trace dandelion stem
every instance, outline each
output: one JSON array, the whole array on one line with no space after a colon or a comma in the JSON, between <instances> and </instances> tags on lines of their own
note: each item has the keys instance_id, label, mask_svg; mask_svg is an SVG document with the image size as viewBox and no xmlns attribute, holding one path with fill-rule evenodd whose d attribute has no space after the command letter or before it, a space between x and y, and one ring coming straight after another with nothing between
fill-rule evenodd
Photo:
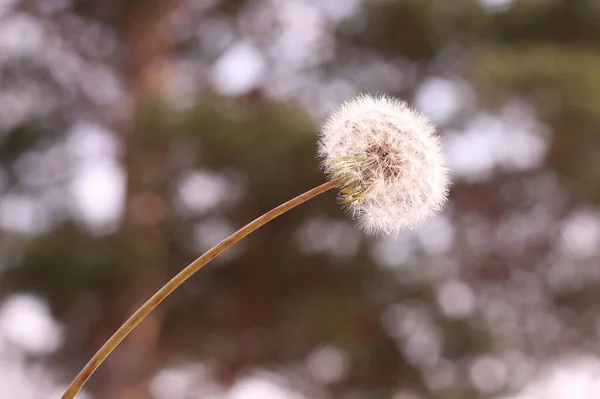
<instances>
[{"instance_id":1,"label":"dandelion stem","mask_svg":"<svg viewBox=\"0 0 600 399\"><path fill-rule=\"evenodd\" d=\"M339 178L323 184L308 191L292 199L264 214L240 229L219 243L194 261L168 282L139 308L109 339L98 351L85 366L67 388L61 399L73 399L93 373L115 348L148 314L181 284L211 260L249 234L275 218L306 201L335 187L339 184Z\"/></svg>"}]
</instances>

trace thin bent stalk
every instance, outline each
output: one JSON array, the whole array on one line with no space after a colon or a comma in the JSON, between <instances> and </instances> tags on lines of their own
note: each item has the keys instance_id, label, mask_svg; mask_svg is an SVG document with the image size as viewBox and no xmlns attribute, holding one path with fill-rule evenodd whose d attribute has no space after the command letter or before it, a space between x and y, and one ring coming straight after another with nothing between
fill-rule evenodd
<instances>
[{"instance_id":1,"label":"thin bent stalk","mask_svg":"<svg viewBox=\"0 0 600 399\"><path fill-rule=\"evenodd\" d=\"M255 230L277 217L300 204L339 185L339 180L332 180L308 191L271 210L240 229L219 243L194 261L167 283L139 308L111 337L98 351L85 366L71 383L60 399L73 399L85 383L99 366L125 337L159 304L181 284L202 267L225 250Z\"/></svg>"}]
</instances>

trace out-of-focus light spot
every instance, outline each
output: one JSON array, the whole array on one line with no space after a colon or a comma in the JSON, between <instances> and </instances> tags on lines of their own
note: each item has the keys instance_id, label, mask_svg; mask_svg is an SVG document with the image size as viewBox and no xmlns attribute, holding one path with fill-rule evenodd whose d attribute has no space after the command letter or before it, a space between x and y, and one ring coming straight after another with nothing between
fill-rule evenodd
<instances>
[{"instance_id":1,"label":"out-of-focus light spot","mask_svg":"<svg viewBox=\"0 0 600 399\"><path fill-rule=\"evenodd\" d=\"M596 399L600 390L600 359L586 355L580 357L576 357L569 359L560 360L549 366L547 370L539 375L535 380L526 385L518 395L510 397L504 397L503 399L589 399Z\"/></svg>"},{"instance_id":2,"label":"out-of-focus light spot","mask_svg":"<svg viewBox=\"0 0 600 399\"><path fill-rule=\"evenodd\" d=\"M301 226L296 235L297 242L302 251L309 253L328 253L335 256L341 257L354 255L357 251L360 238L359 234L351 224L345 221L322 219L311 219Z\"/></svg>"},{"instance_id":3,"label":"out-of-focus light spot","mask_svg":"<svg viewBox=\"0 0 600 399\"><path fill-rule=\"evenodd\" d=\"M115 137L115 133L112 132L99 125L87 121L83 121L74 125L69 132L66 144L68 151L81 162L91 159L106 158L111 158L116 157L119 153L119 144Z\"/></svg>"},{"instance_id":4,"label":"out-of-focus light spot","mask_svg":"<svg viewBox=\"0 0 600 399\"><path fill-rule=\"evenodd\" d=\"M316 65L329 58L333 55L333 40L328 30L324 15L313 5L304 0L272 0L272 7L262 12L275 15L273 23L281 27L275 40L269 51L270 55L277 59L277 63L284 63L287 69L297 70ZM248 22L260 23L259 16ZM262 18L270 18L267 14Z\"/></svg>"},{"instance_id":5,"label":"out-of-focus light spot","mask_svg":"<svg viewBox=\"0 0 600 399\"><path fill-rule=\"evenodd\" d=\"M84 51L85 54L90 54L90 58L95 59L104 59L111 56L115 53L117 45L117 39L113 31L101 24L89 21L79 35L79 42ZM54 9L49 11L54 12L59 10Z\"/></svg>"},{"instance_id":6,"label":"out-of-focus light spot","mask_svg":"<svg viewBox=\"0 0 600 399\"><path fill-rule=\"evenodd\" d=\"M427 385L431 391L436 391L452 388L455 384L458 376L457 367L448 361L442 360L431 370L427 370L424 375Z\"/></svg>"},{"instance_id":7,"label":"out-of-focus light spot","mask_svg":"<svg viewBox=\"0 0 600 399\"><path fill-rule=\"evenodd\" d=\"M507 388L515 390L521 389L524 385L532 380L532 376L534 376L537 366L536 361L532 358L517 350L510 350L501 357L506 366L508 371L507 378Z\"/></svg>"},{"instance_id":8,"label":"out-of-focus light spot","mask_svg":"<svg viewBox=\"0 0 600 399\"><path fill-rule=\"evenodd\" d=\"M51 316L49 307L46 303L36 296L25 294L18 294L8 298L0 308L0 335L10 342L31 353L36 354L41 354L50 353L56 350L62 342L62 329Z\"/></svg>"},{"instance_id":9,"label":"out-of-focus light spot","mask_svg":"<svg viewBox=\"0 0 600 399\"><path fill-rule=\"evenodd\" d=\"M126 182L124 172L117 160L120 151L120 147L114 133L98 125L86 121L82 121L74 125L70 131L65 144L68 151L75 161L75 174L70 185L70 190L75 200L80 217L88 226L91 230L97 233L105 233L114 229L123 212Z\"/></svg>"},{"instance_id":10,"label":"out-of-focus light spot","mask_svg":"<svg viewBox=\"0 0 600 399\"><path fill-rule=\"evenodd\" d=\"M569 255L580 258L589 256L597 252L600 242L600 213L583 211L578 212L567 219L564 223L561 233L561 249Z\"/></svg>"},{"instance_id":11,"label":"out-of-focus light spot","mask_svg":"<svg viewBox=\"0 0 600 399\"><path fill-rule=\"evenodd\" d=\"M234 29L225 21L218 19L205 19L199 25L197 29L197 37L204 50L211 53L216 53L224 51L229 46L233 43L236 38Z\"/></svg>"},{"instance_id":12,"label":"out-of-focus light spot","mask_svg":"<svg viewBox=\"0 0 600 399\"><path fill-rule=\"evenodd\" d=\"M409 362L414 365L421 368L429 368L433 367L439 362L443 346L443 337L441 331L431 326L421 326L407 339L403 346L403 350L406 357Z\"/></svg>"},{"instance_id":13,"label":"out-of-focus light spot","mask_svg":"<svg viewBox=\"0 0 600 399\"><path fill-rule=\"evenodd\" d=\"M213 209L219 205L228 204L237 200L240 198L242 190L235 186L225 178L217 174L197 171L191 171L183 176L180 181L177 199L177 206L186 214L199 214L207 212Z\"/></svg>"},{"instance_id":14,"label":"out-of-focus light spot","mask_svg":"<svg viewBox=\"0 0 600 399\"><path fill-rule=\"evenodd\" d=\"M55 98L47 93L40 85L29 83L24 83L12 86L9 83L0 93L0 129L7 131L29 118L36 117L40 118L50 113L55 109L56 103ZM0 62L2 55L2 51L0 48Z\"/></svg>"},{"instance_id":15,"label":"out-of-focus light spot","mask_svg":"<svg viewBox=\"0 0 600 399\"><path fill-rule=\"evenodd\" d=\"M43 31L39 23L33 17L23 14L17 14L3 20L0 26L0 59L11 56L27 55L37 53L42 46L44 37Z\"/></svg>"},{"instance_id":16,"label":"out-of-focus light spot","mask_svg":"<svg viewBox=\"0 0 600 399\"><path fill-rule=\"evenodd\" d=\"M27 356L17 355L14 350L10 351L4 351L0 344L0 398L38 399L55 398L61 397L67 387L64 385L57 386L51 373L44 367L28 360ZM91 399L91 396L83 389L76 397L76 399Z\"/></svg>"},{"instance_id":17,"label":"out-of-focus light spot","mask_svg":"<svg viewBox=\"0 0 600 399\"><path fill-rule=\"evenodd\" d=\"M321 120L325 118L343 101L356 94L356 88L346 80L338 79L332 79L328 81L319 83L314 89L302 91L302 88L311 87L313 84L310 79L300 73L285 73L281 78L271 82L267 82L274 95L294 98L298 96L297 92L301 92L298 99L304 109L310 113L315 120Z\"/></svg>"},{"instance_id":18,"label":"out-of-focus light spot","mask_svg":"<svg viewBox=\"0 0 600 399\"><path fill-rule=\"evenodd\" d=\"M459 112L461 108L467 106L472 99L473 95L466 84L463 84L453 81L436 77L426 80L421 86L417 92L415 100L419 110L426 114L437 124L442 124L447 122Z\"/></svg>"},{"instance_id":19,"label":"out-of-focus light spot","mask_svg":"<svg viewBox=\"0 0 600 399\"><path fill-rule=\"evenodd\" d=\"M216 388L207 382L207 370L202 364L189 364L176 367L168 368L159 371L149 384L149 389L154 399L185 399L195 395L191 394L196 390L198 386L202 386L203 390L203 396Z\"/></svg>"},{"instance_id":20,"label":"out-of-focus light spot","mask_svg":"<svg viewBox=\"0 0 600 399\"><path fill-rule=\"evenodd\" d=\"M249 377L241 380L235 384L231 390L225 397L225 399L304 399L304 397L298 393L286 388L277 382L267 378L253 377Z\"/></svg>"},{"instance_id":21,"label":"out-of-focus light spot","mask_svg":"<svg viewBox=\"0 0 600 399\"><path fill-rule=\"evenodd\" d=\"M202 82L200 78L202 68L200 64L194 61L182 61L177 63L171 62L172 73L165 77L165 85L163 95L165 99L173 107L180 110L190 109L196 102L198 92L202 86Z\"/></svg>"},{"instance_id":22,"label":"out-of-focus light spot","mask_svg":"<svg viewBox=\"0 0 600 399\"><path fill-rule=\"evenodd\" d=\"M455 178L473 181L487 180L497 166L507 170L526 170L537 167L542 161L547 149L546 130L523 105L514 104L506 107L498 118L485 114L480 114L470 121L464 131L459 132L455 131L448 132L445 136L445 149L451 172Z\"/></svg>"},{"instance_id":23,"label":"out-of-focus light spot","mask_svg":"<svg viewBox=\"0 0 600 399\"><path fill-rule=\"evenodd\" d=\"M150 387L153 397L157 398L184 399L186 396L192 382L187 375L169 370L163 370L152 380Z\"/></svg>"},{"instance_id":24,"label":"out-of-focus light spot","mask_svg":"<svg viewBox=\"0 0 600 399\"><path fill-rule=\"evenodd\" d=\"M29 151L18 158L15 162L14 167L14 171L18 178L25 186L36 187L41 187L48 186L54 181L60 180L60 177L67 175L69 166L66 160L64 149L59 144L43 151Z\"/></svg>"},{"instance_id":25,"label":"out-of-focus light spot","mask_svg":"<svg viewBox=\"0 0 600 399\"><path fill-rule=\"evenodd\" d=\"M475 307L475 298L473 292L468 285L460 281L449 281L439 285L437 292L437 298L438 304L444 314L451 318L463 318L471 315Z\"/></svg>"},{"instance_id":26,"label":"out-of-focus light spot","mask_svg":"<svg viewBox=\"0 0 600 399\"><path fill-rule=\"evenodd\" d=\"M71 0L45 0L37 5L42 13L49 14L55 13L60 11L66 8L71 4Z\"/></svg>"},{"instance_id":27,"label":"out-of-focus light spot","mask_svg":"<svg viewBox=\"0 0 600 399\"><path fill-rule=\"evenodd\" d=\"M100 232L111 231L115 226L121 215L123 210L125 191L125 175L121 167L117 162L110 160L92 160L83 164L77 172L71 184L71 190L82 218L93 231Z\"/></svg>"},{"instance_id":28,"label":"out-of-focus light spot","mask_svg":"<svg viewBox=\"0 0 600 399\"><path fill-rule=\"evenodd\" d=\"M411 391L407 390L400 390L402 391L396 393L392 398L393 399L422 399L422 396L419 395Z\"/></svg>"},{"instance_id":29,"label":"out-of-focus light spot","mask_svg":"<svg viewBox=\"0 0 600 399\"><path fill-rule=\"evenodd\" d=\"M494 398L497 399L542 399L539 397L534 397L525 395L522 395L518 396L505 396ZM569 397L569 399L573 399L575 398ZM595 399L590 397L589 399ZM542 398L545 399L547 398Z\"/></svg>"},{"instance_id":30,"label":"out-of-focus light spot","mask_svg":"<svg viewBox=\"0 0 600 399\"><path fill-rule=\"evenodd\" d=\"M398 60L390 61L383 61L374 59L364 64L362 63L351 66L347 66L348 72L352 77L353 86L350 86L353 90L352 94L356 94L356 87L369 87L372 92L395 92L402 91L412 86L415 82L417 68L411 62ZM348 96L340 99L332 107L337 107L341 101L346 100ZM344 82L348 85L350 83Z\"/></svg>"},{"instance_id":31,"label":"out-of-focus light spot","mask_svg":"<svg viewBox=\"0 0 600 399\"><path fill-rule=\"evenodd\" d=\"M536 241L538 237L547 235L548 229L553 228L554 219L553 221L552 205L546 205L541 201L552 195L551 201L560 202L560 193L550 192L541 189L540 185L534 182L529 189L536 190L535 197L542 197L535 208L528 211L514 211L506 212L504 217L497 222L495 230L491 233L496 236L490 239L499 250L505 253L519 254L526 250L530 243ZM507 193L513 190L506 188ZM482 236L481 239L485 240L486 236Z\"/></svg>"},{"instance_id":32,"label":"out-of-focus light spot","mask_svg":"<svg viewBox=\"0 0 600 399\"><path fill-rule=\"evenodd\" d=\"M7 187L8 183L8 175L5 170L0 170L0 194L3 194Z\"/></svg>"},{"instance_id":33,"label":"out-of-focus light spot","mask_svg":"<svg viewBox=\"0 0 600 399\"><path fill-rule=\"evenodd\" d=\"M501 389L507 383L507 369L505 364L498 359L488 356L482 356L473 362L469 370L469 376L473 384L480 392L487 393L495 392Z\"/></svg>"},{"instance_id":34,"label":"out-of-focus light spot","mask_svg":"<svg viewBox=\"0 0 600 399\"><path fill-rule=\"evenodd\" d=\"M263 55L252 44L243 42L228 49L216 62L213 68L212 78L217 90L223 94L228 95L241 95L253 89L260 83L264 76L266 64Z\"/></svg>"},{"instance_id":35,"label":"out-of-focus light spot","mask_svg":"<svg viewBox=\"0 0 600 399\"><path fill-rule=\"evenodd\" d=\"M410 363L417 367L430 369L438 364L444 344L444 340L443 333L434 324L427 308L417 303L410 306L403 304L397 304L389 306L383 313L381 318L381 322L387 333L398 341L398 346L403 352Z\"/></svg>"},{"instance_id":36,"label":"out-of-focus light spot","mask_svg":"<svg viewBox=\"0 0 600 399\"><path fill-rule=\"evenodd\" d=\"M5 229L27 234L36 234L42 232L49 227L49 221L46 213L41 204L37 201L25 196L10 194L4 196L0 202L0 225Z\"/></svg>"},{"instance_id":37,"label":"out-of-focus light spot","mask_svg":"<svg viewBox=\"0 0 600 399\"><path fill-rule=\"evenodd\" d=\"M85 62L79 55L72 52L59 40L53 40L44 47L45 58L49 61L48 68L54 79L61 84L71 87L75 85L81 75L81 71L86 67Z\"/></svg>"},{"instance_id":38,"label":"out-of-focus light spot","mask_svg":"<svg viewBox=\"0 0 600 399\"><path fill-rule=\"evenodd\" d=\"M89 99L95 103L102 106L112 104L123 98L124 94L123 90L115 74L109 69L103 66L92 66L88 65L85 69L81 69L79 75L79 82L84 92Z\"/></svg>"},{"instance_id":39,"label":"out-of-focus light spot","mask_svg":"<svg viewBox=\"0 0 600 399\"><path fill-rule=\"evenodd\" d=\"M422 245L428 253L439 253L444 252L450 249L452 245L454 236L454 229L452 224L448 217L440 216L429 221L426 225L415 231L415 233Z\"/></svg>"},{"instance_id":40,"label":"out-of-focus light spot","mask_svg":"<svg viewBox=\"0 0 600 399\"><path fill-rule=\"evenodd\" d=\"M431 317L427 309L421 306L413 306L409 307L401 304L395 304L390 306L382 313L382 323L387 333L392 337L398 339L406 338L415 333L418 329L431 327L432 323Z\"/></svg>"},{"instance_id":41,"label":"out-of-focus light spot","mask_svg":"<svg viewBox=\"0 0 600 399\"><path fill-rule=\"evenodd\" d=\"M393 269L399 268L407 264L407 263L412 257L416 250L416 245L411 235L401 235L397 237L388 236L380 239L376 242L372 250L372 255L377 265L384 268Z\"/></svg>"},{"instance_id":42,"label":"out-of-focus light spot","mask_svg":"<svg viewBox=\"0 0 600 399\"><path fill-rule=\"evenodd\" d=\"M7 12L16 2L16 0L0 0L0 16Z\"/></svg>"},{"instance_id":43,"label":"out-of-focus light spot","mask_svg":"<svg viewBox=\"0 0 600 399\"><path fill-rule=\"evenodd\" d=\"M362 4L362 0L305 0L309 3L324 13L327 18L335 22L339 22L343 20L351 17L358 13Z\"/></svg>"},{"instance_id":44,"label":"out-of-focus light spot","mask_svg":"<svg viewBox=\"0 0 600 399\"><path fill-rule=\"evenodd\" d=\"M489 11L495 12L504 10L510 7L510 5L515 1L513 0L479 0L479 1L483 7Z\"/></svg>"},{"instance_id":45,"label":"out-of-focus light spot","mask_svg":"<svg viewBox=\"0 0 600 399\"><path fill-rule=\"evenodd\" d=\"M315 380L321 383L327 384L339 381L346 375L349 367L346 354L340 349L330 346L319 348L311 353L306 360L306 365L309 371Z\"/></svg>"},{"instance_id":46,"label":"out-of-focus light spot","mask_svg":"<svg viewBox=\"0 0 600 399\"><path fill-rule=\"evenodd\" d=\"M186 0L185 3L191 8L197 10L205 10L210 8L213 7L219 3L220 3L220 0Z\"/></svg>"}]
</instances>

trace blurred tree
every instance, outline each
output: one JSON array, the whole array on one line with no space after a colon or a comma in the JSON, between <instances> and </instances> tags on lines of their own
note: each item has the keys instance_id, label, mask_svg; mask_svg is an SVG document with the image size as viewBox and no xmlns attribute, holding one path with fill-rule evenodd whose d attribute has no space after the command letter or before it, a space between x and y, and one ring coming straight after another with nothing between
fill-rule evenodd
<instances>
[{"instance_id":1,"label":"blurred tree","mask_svg":"<svg viewBox=\"0 0 600 399\"><path fill-rule=\"evenodd\" d=\"M599 149L600 9L594 0L506 1L390 0L365 2L245 0L58 1L20 0L0 12L3 26L25 32L14 46L0 34L0 209L15 200L32 202L39 211L34 228L18 231L0 211L3 271L0 280L1 293L34 292L49 301L55 316L65 325L64 345L53 357L61 367L60 379L69 379L133 310L166 280L227 233L291 197L324 181L315 158L315 117L348 94L364 90L385 91L421 103L425 87L436 87L428 102L443 103L444 89L460 88L452 116L438 120L454 163L466 156L467 170L457 168L451 203L444 217L419 233L409 233L397 240L363 237L342 214L331 193L309 202L249 237L186 284L140 325L90 381L89 390L100 398L147 398L148 384L159 370L178 362L199 361L209 366L215 380L226 386L259 367L274 370L312 397L390 398L403 389L430 398L481 398L519 387L524 376L513 375L523 358L542 361L583 347L595 352L596 325L589 316L597 313L598 251L572 250L565 232L581 212L591 213L600 202ZM82 121L102 127L116 144L126 184L122 216L114 225L97 229L79 212L70 190L80 164L70 143ZM262 69L250 88L224 89L217 78L228 55L247 54L233 68L239 75ZM542 146L541 156L528 163L493 151L469 159L501 125L503 148L525 151ZM310 362L324 353L341 355L343 366L337 375L326 377ZM477 176L478 160L490 169Z\"/></svg>"}]
</instances>

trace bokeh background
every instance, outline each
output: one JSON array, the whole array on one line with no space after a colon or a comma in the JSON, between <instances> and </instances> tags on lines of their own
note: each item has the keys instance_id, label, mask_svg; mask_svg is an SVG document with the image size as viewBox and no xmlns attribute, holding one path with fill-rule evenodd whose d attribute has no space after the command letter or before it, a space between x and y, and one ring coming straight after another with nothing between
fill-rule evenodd
<instances>
[{"instance_id":1,"label":"bokeh background","mask_svg":"<svg viewBox=\"0 0 600 399\"><path fill-rule=\"evenodd\" d=\"M343 214L332 191L306 203L245 239L195 276L163 303L110 357L89 382L80 398L113 399L471 399L596 399L600 393L600 0L0 0L0 398L56 398L88 359L143 300L197 256L243 224L284 201L325 181L314 154L317 127L331 109L349 96L365 91L394 94L414 104L439 124L454 182L450 203L442 215L419 230L394 237L367 237Z\"/></svg>"}]
</instances>

